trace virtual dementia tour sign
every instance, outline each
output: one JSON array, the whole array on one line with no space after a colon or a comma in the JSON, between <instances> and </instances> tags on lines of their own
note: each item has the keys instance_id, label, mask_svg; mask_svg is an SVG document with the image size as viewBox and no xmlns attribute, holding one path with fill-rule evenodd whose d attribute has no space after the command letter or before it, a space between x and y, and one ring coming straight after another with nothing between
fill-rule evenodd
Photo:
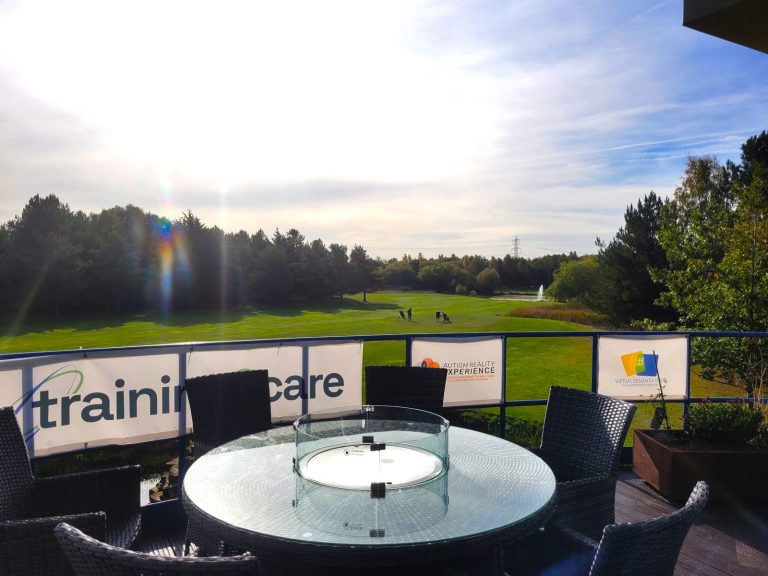
<instances>
[{"instance_id":1,"label":"virtual dementia tour sign","mask_svg":"<svg viewBox=\"0 0 768 576\"><path fill-rule=\"evenodd\" d=\"M52 356L49 363L37 357L31 369L31 385L23 386L24 371L16 361L7 371L0 363L0 403L14 407L23 432L35 456L111 444L127 444L174 437L191 430L192 423L186 402L182 402L180 375L180 353L165 353L116 357L91 357L56 363L58 357ZM194 351L183 356L187 377L249 369L268 369L269 375L273 419L279 420L300 415L304 406L311 411L338 406L360 405L362 401L362 342L344 342L302 347L298 345L261 347L247 349Z\"/></svg>"},{"instance_id":2,"label":"virtual dementia tour sign","mask_svg":"<svg viewBox=\"0 0 768 576\"><path fill-rule=\"evenodd\" d=\"M598 346L598 391L602 394L625 399L646 399L655 397L659 392L659 381L663 388L664 395L669 398L684 398L686 394L688 370L687 335L675 336L600 336Z\"/></svg>"}]
</instances>

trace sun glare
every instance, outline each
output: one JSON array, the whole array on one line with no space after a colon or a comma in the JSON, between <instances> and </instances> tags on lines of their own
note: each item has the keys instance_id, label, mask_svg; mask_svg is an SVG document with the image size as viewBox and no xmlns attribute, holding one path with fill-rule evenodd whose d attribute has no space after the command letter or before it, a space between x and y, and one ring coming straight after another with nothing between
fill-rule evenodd
<instances>
[{"instance_id":1,"label":"sun glare","mask_svg":"<svg viewBox=\"0 0 768 576\"><path fill-rule=\"evenodd\" d=\"M16 5L0 33L1 65L12 69L27 92L77 116L100 131L119 153L162 172L173 172L232 186L249 182L333 178L399 181L443 177L470 169L475 156L492 144L495 109L492 83L453 58L419 54L408 28L416 2L363 3L354 1L202 2L73 2L27 2Z\"/></svg>"}]
</instances>

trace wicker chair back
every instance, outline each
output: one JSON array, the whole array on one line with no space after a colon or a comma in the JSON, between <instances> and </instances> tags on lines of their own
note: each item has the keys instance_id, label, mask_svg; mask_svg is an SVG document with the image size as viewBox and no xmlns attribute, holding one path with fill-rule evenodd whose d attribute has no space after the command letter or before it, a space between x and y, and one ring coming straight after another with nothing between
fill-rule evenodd
<instances>
[{"instance_id":1,"label":"wicker chair back","mask_svg":"<svg viewBox=\"0 0 768 576\"><path fill-rule=\"evenodd\" d=\"M705 482L699 481L696 485L684 507L660 517L638 522L606 525L602 531L602 537L595 540L580 532L571 529L554 526L508 548L505 554L506 571L523 576L536 576L560 574L591 576L673 576L678 557L686 535L708 500L709 488Z\"/></svg>"},{"instance_id":2,"label":"wicker chair back","mask_svg":"<svg viewBox=\"0 0 768 576\"><path fill-rule=\"evenodd\" d=\"M442 413L447 370L443 368L413 367L407 366L365 366L366 403L373 405L387 405L408 407L438 413Z\"/></svg>"},{"instance_id":3,"label":"wicker chair back","mask_svg":"<svg viewBox=\"0 0 768 576\"><path fill-rule=\"evenodd\" d=\"M53 529L58 523L67 522L117 546L129 547L139 535L141 521L140 498L140 466L128 466L38 478L34 477L24 441L12 408L0 408L0 574L19 576L69 576L72 572L54 536Z\"/></svg>"},{"instance_id":4,"label":"wicker chair back","mask_svg":"<svg viewBox=\"0 0 768 576\"><path fill-rule=\"evenodd\" d=\"M635 405L603 395L554 385L550 391L543 428L540 454L554 471L558 481L571 480L609 474L615 475L626 436L636 409Z\"/></svg>"},{"instance_id":5,"label":"wicker chair back","mask_svg":"<svg viewBox=\"0 0 768 576\"><path fill-rule=\"evenodd\" d=\"M29 501L29 494L32 488L34 480L30 462L24 441L12 407L5 407L0 410L0 520L13 520L23 518Z\"/></svg>"},{"instance_id":6,"label":"wicker chair back","mask_svg":"<svg viewBox=\"0 0 768 576\"><path fill-rule=\"evenodd\" d=\"M590 576L672 576L684 540L690 528L704 507L709 497L709 488L705 482L699 481L694 488L685 506L680 509L662 517L634 523L608 525L605 529L590 572Z\"/></svg>"},{"instance_id":7,"label":"wicker chair back","mask_svg":"<svg viewBox=\"0 0 768 576\"><path fill-rule=\"evenodd\" d=\"M271 408L267 370L249 370L237 372L209 375L185 379L185 389L189 401L194 430L195 448L195 457L201 456L211 449L242 436L272 428Z\"/></svg>"},{"instance_id":8,"label":"wicker chair back","mask_svg":"<svg viewBox=\"0 0 768 576\"><path fill-rule=\"evenodd\" d=\"M93 538L66 523L61 523L55 527L54 532L73 569L76 576L155 576L182 575L219 574L244 574L255 575L259 573L258 560L252 556L214 557L201 558L156 556L111 546Z\"/></svg>"},{"instance_id":9,"label":"wicker chair back","mask_svg":"<svg viewBox=\"0 0 768 576\"><path fill-rule=\"evenodd\" d=\"M599 394L557 386L553 386L550 391L543 428L541 446L536 451L552 469L557 481L557 509L552 521L580 532L598 541L604 527L615 522L615 490L618 466L627 432L636 409L634 405Z\"/></svg>"}]
</instances>

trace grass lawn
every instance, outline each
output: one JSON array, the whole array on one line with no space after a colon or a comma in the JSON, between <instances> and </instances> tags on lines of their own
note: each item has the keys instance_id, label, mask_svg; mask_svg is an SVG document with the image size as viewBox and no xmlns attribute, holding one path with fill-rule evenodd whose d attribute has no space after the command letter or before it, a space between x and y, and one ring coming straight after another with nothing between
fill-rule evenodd
<instances>
[{"instance_id":1,"label":"grass lawn","mask_svg":"<svg viewBox=\"0 0 768 576\"><path fill-rule=\"evenodd\" d=\"M223 314L202 312L177 314L169 318L148 315L121 317L71 318L45 323L37 322L17 325L11 320L3 323L7 326L16 326L12 333L6 333L0 340L0 353L123 346L187 342L310 336L517 331L542 331L585 330L586 326L555 320L512 316L518 309L535 306L541 307L542 302L503 300L476 297L413 292L370 292L365 303L360 294L318 306L269 309L247 309ZM509 340L507 380L510 398L545 398L549 386L554 383L587 388L590 382L591 344L588 338L537 339L521 338ZM402 341L368 343L365 347L364 360L366 364L403 363L405 346ZM435 312L438 307L452 319L450 323L436 323ZM412 307L412 321L402 320L398 312Z\"/></svg>"},{"instance_id":2,"label":"grass lawn","mask_svg":"<svg viewBox=\"0 0 768 576\"><path fill-rule=\"evenodd\" d=\"M0 325L8 327L0 340L0 353L73 349L188 342L312 336L432 333L547 331L588 331L590 326L554 319L558 317L573 318L572 311L553 303L493 299L476 297L413 292L378 292L369 294L365 303L360 294L318 306L247 309L224 313L204 312L177 314L167 318L149 315L64 318L47 322L23 322L7 317ZM591 341L590 337L537 338L508 338L506 375L508 399L545 399L552 384L589 389L591 381ZM404 342L367 342L364 353L364 364L400 364L404 362ZM703 396L732 395L734 391L709 382L693 379L693 394ZM539 420L544 412L541 406L510 409L510 414ZM653 407L640 405L635 421L637 426L648 426ZM438 307L451 318L451 323L436 323L435 312ZM412 322L400 319L399 312L412 307ZM679 422L680 409L671 409Z\"/></svg>"}]
</instances>

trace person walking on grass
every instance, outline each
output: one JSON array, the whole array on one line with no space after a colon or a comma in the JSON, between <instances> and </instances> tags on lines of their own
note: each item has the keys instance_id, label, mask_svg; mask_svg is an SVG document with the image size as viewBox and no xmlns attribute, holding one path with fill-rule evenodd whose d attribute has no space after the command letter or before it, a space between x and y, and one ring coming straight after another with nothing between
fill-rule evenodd
<instances>
[{"instance_id":1,"label":"person walking on grass","mask_svg":"<svg viewBox=\"0 0 768 576\"><path fill-rule=\"evenodd\" d=\"M410 306L407 310L407 317L409 322L412 321L412 309Z\"/></svg>"},{"instance_id":2,"label":"person walking on grass","mask_svg":"<svg viewBox=\"0 0 768 576\"><path fill-rule=\"evenodd\" d=\"M436 322L440 322L441 314L441 313L438 306L435 316Z\"/></svg>"}]
</instances>

